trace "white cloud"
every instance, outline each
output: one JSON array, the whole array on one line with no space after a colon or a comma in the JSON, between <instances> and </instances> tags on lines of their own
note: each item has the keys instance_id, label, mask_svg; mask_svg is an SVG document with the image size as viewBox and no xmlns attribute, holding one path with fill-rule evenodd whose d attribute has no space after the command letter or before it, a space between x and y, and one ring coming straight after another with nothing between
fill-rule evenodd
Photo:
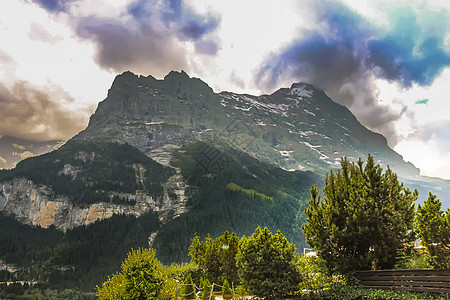
<instances>
[{"instance_id":1,"label":"white cloud","mask_svg":"<svg viewBox=\"0 0 450 300\"><path fill-rule=\"evenodd\" d=\"M195 69L196 76L201 76L203 80L212 84L216 91L231 90L236 92L258 94L263 92L254 85L253 81L255 73L265 56L283 47L303 30L307 22L306 9L302 14L302 8L297 1L284 1L282 6L278 1L261 1L257 0L247 1L231 0L233 1L207 1L208 5L203 6L203 10L207 9L221 13L221 21L217 33L221 45L217 55L205 63L202 68ZM238 77L244 80L238 82L229 79Z\"/></svg>"},{"instance_id":2,"label":"white cloud","mask_svg":"<svg viewBox=\"0 0 450 300\"><path fill-rule=\"evenodd\" d=\"M422 175L434 177L438 177L450 180L450 176L449 172L450 168L450 156L449 149L442 146L442 141L438 136L433 136L432 138L426 141L414 138L404 140L394 147L394 150L401 154L405 160L411 162L420 169Z\"/></svg>"},{"instance_id":3,"label":"white cloud","mask_svg":"<svg viewBox=\"0 0 450 300\"><path fill-rule=\"evenodd\" d=\"M104 98L107 90L115 75L99 68L92 60L94 49L90 43L81 41L73 33L69 20L65 16L51 17L45 10L33 5L18 1L9 1L6 9L0 9L0 18L1 22L0 40L9 42L2 44L2 50L9 54L17 64L14 71L14 77L11 79L11 72L4 73L1 79L6 85L11 85L13 80L21 79L38 86L44 86L50 83L62 86L82 105L95 103ZM36 34L40 34L36 30L40 31L41 39L37 38ZM30 35L35 36L30 40Z\"/></svg>"},{"instance_id":4,"label":"white cloud","mask_svg":"<svg viewBox=\"0 0 450 300\"><path fill-rule=\"evenodd\" d=\"M114 77L119 68L161 77L173 69L184 68L192 76L200 77L217 91L226 90L244 93L258 94L271 91L262 90L254 82L258 69L269 56L274 55L294 41L300 39L308 32L326 30L315 23L314 6L337 2L248 0L211 1L205 0L185 3L197 13L205 15L211 13L220 15L218 27L206 33L200 41L164 36L171 33L169 29L158 33L167 44L166 48L156 49L152 54L141 55L140 49L149 45L157 48L159 43L153 36L145 34L126 9L135 0L97 1L79 0L67 5L69 11L52 14L30 1L13 0L0 2L0 84L11 93L21 83L47 100L43 92L58 91L48 97L51 102L61 101L58 109L81 117L87 122L86 106L92 110L97 103L104 99ZM351 90L356 87L374 85L372 92L378 92L379 103L373 103L380 115L373 118L373 127L386 134L397 133L391 138L391 143L399 153L419 167L424 174L450 178L450 166L445 162L450 160L450 145L445 141L449 129L441 127L449 120L450 102L448 85L450 81L450 68L448 67L427 88L413 83L412 87L402 88L392 82L375 78L371 72L356 74L364 76L351 79L355 86L346 86L350 91L364 98L365 89ZM125 33L140 32L130 40L144 45L129 52L141 58L134 65L125 63L112 71L107 66L99 64L99 50L101 46L113 46L117 44L101 44L98 36L82 38L77 30L83 19L90 26L89 20L103 22L110 20L122 25ZM341 0L378 29L387 25L389 11L396 7L412 7L416 12L429 11L450 12L447 0L419 1L398 0L394 2L387 0ZM367 102L353 103L353 109L362 113L357 117L364 118ZM292 82L292 77L286 76L276 87L289 86ZM445 37L445 50L450 53L450 30ZM427 19L431 31L443 25ZM428 104L414 104L418 99L428 99ZM51 131L61 137L61 127ZM41 124L37 129L47 130L48 124ZM438 125L441 131L433 135ZM390 121L381 129L384 120ZM421 21L428 17L423 13ZM199 53L200 47L204 54Z\"/></svg>"}]
</instances>

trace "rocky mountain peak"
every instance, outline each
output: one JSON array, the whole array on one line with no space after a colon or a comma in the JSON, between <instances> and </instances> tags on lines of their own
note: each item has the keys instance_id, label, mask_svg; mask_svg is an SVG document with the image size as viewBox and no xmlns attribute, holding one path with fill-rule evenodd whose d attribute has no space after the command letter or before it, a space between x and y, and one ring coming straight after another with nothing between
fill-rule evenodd
<instances>
[{"instance_id":1,"label":"rocky mountain peak","mask_svg":"<svg viewBox=\"0 0 450 300\"><path fill-rule=\"evenodd\" d=\"M239 150L244 151L261 160L268 161L288 170L309 170L323 173L332 168L338 168L341 157L346 156L352 159L365 158L369 152L386 165L390 165L395 171L407 175L418 175L418 170L411 164L405 163L401 156L388 147L384 137L369 130L360 124L353 114L345 107L334 102L322 91L309 84L300 82L292 84L290 88L283 88L270 95L255 96L224 92L217 94L204 82L197 78L192 78L185 72L170 71L161 81L151 76L138 76L128 71L116 77L106 99L100 103L87 128L77 136L75 140L100 140L127 143L136 147L157 161L168 162L174 149L187 142L198 140L219 145L225 144Z\"/></svg>"},{"instance_id":2,"label":"rocky mountain peak","mask_svg":"<svg viewBox=\"0 0 450 300\"><path fill-rule=\"evenodd\" d=\"M175 71L171 71L164 77L164 81L179 80L186 80L190 79L189 75L183 70L180 72Z\"/></svg>"}]
</instances>

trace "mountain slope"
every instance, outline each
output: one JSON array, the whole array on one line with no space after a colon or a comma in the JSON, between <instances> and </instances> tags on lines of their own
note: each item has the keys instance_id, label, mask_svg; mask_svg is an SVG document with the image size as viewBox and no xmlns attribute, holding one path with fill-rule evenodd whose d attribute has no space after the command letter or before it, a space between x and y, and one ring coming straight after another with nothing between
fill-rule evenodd
<instances>
[{"instance_id":1,"label":"mountain slope","mask_svg":"<svg viewBox=\"0 0 450 300\"><path fill-rule=\"evenodd\" d=\"M294 84L288 89L281 89L270 95L254 96L226 92L216 93L205 83L182 72L171 72L162 80L126 72L116 77L106 99L100 103L87 128L57 150L41 156L25 159L13 169L0 171L0 206L2 227L0 261L16 264L21 271L13 276L26 279L34 273L43 281L63 287L90 289L104 280L117 264L104 261L121 261L124 248L148 246L155 248L159 259L165 263L186 261L190 239L196 232L204 238L209 232L213 238L228 230L247 236L258 226L266 226L273 231L280 229L302 252L305 242L301 227L305 220L303 212L309 199L309 189L314 184L322 185L324 173L338 166L342 156L357 159L371 153L384 165L389 165L398 173L414 178L419 174L417 169L388 147L385 138L364 128L348 109L335 103L323 92L303 83ZM49 240L50 247L40 239Z\"/></svg>"},{"instance_id":2,"label":"mountain slope","mask_svg":"<svg viewBox=\"0 0 450 300\"><path fill-rule=\"evenodd\" d=\"M156 248L159 259L166 263L186 261L190 239L196 234L217 236L228 230L234 230L238 235L251 234L256 226L266 226L273 230L279 229L301 248L306 245L299 226L304 222L303 211L307 203L309 186L321 180L315 173L302 171L290 172L259 161L245 153L229 148L218 148L202 142L186 143L173 153L172 168L165 167L145 156L135 148L126 144L71 141L52 153L23 161L13 170L0 172L0 207L3 211L0 220L2 227L0 231L0 260L17 266L18 272L14 277L26 279L32 274L36 274L44 281L61 288L75 288L91 289L102 282L123 255L117 249L149 246ZM45 231L39 230L34 226L23 225L13 220L17 218L25 223L49 228ZM33 191L16 187L33 184ZM129 173L132 176L117 176L116 172ZM58 226L65 229L64 235L53 226ZM48 172L37 172L45 166ZM88 220L83 218L92 214L94 218ZM49 206L58 208L49 213ZM100 243L106 236L109 242ZM114 250L104 249L115 245ZM46 218L38 218L46 213ZM38 220L51 221L46 223Z\"/></svg>"},{"instance_id":3,"label":"mountain slope","mask_svg":"<svg viewBox=\"0 0 450 300\"><path fill-rule=\"evenodd\" d=\"M103 140L129 143L163 164L168 163L174 148L182 142L199 140L219 145L224 144L248 153L261 160L269 162L288 170L309 170L324 173L331 168L338 166L340 158L344 156L357 159L371 153L384 165L388 165L401 175L415 176L420 173L412 164L404 162L401 156L388 147L385 138L379 134L370 131L359 123L347 108L334 102L323 92L307 84L294 84L288 89L281 89L270 95L254 96L224 92L217 94L199 79L191 78L184 72L179 73L171 71L162 81L151 77L139 77L129 72L117 76L105 100L100 103L87 128L75 137L75 140Z\"/></svg>"}]
</instances>

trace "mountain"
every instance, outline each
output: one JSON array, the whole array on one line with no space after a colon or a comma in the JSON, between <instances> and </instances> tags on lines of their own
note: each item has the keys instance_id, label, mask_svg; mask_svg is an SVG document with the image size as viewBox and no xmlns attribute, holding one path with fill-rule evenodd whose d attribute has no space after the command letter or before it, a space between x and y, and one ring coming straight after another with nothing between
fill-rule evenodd
<instances>
[{"instance_id":1,"label":"mountain","mask_svg":"<svg viewBox=\"0 0 450 300\"><path fill-rule=\"evenodd\" d=\"M297 83L268 95L254 96L228 92L216 93L200 79L190 77L184 72L171 72L162 80L126 72L116 77L105 100L100 103L85 129L58 149L43 155L22 160L14 169L0 171L0 263L16 265L17 274L0 273L0 282L12 277L27 280L38 278L54 287L91 289L117 270L129 249L149 246L156 249L158 258L165 263L186 261L190 240L194 234L217 236L227 230L249 236L257 226L266 226L273 231L279 229L301 250L306 246L301 226L305 221L304 211L310 197L309 190L313 184L323 186L323 175L332 168L338 168L341 157L346 156L352 159L365 158L369 152L384 166L389 165L399 174L421 187L419 170L388 147L385 138L361 125L348 109L332 101L324 92L304 83ZM428 185L439 189L443 183L433 183Z\"/></svg>"},{"instance_id":2,"label":"mountain","mask_svg":"<svg viewBox=\"0 0 450 300\"><path fill-rule=\"evenodd\" d=\"M419 175L419 170L410 163L403 161L402 157L387 146L386 139L381 135L373 132L362 126L348 109L334 102L323 92L310 85L302 83L293 84L290 88L281 89L270 95L254 96L237 94L229 92L216 93L205 83L199 79L190 77L184 72L171 71L163 80L158 80L151 76L145 77L126 72L120 75L115 79L106 99L100 103L87 128L76 136L73 140L97 140L127 143L136 147L154 159L164 164L168 163L174 149L184 142L198 140L217 145L228 145L233 148L249 153L257 159L274 164L286 170L310 170L323 174L331 168L339 166L340 159L345 156L351 159L365 158L369 152L376 157L382 165L388 165L398 173L410 177Z\"/></svg>"},{"instance_id":3,"label":"mountain","mask_svg":"<svg viewBox=\"0 0 450 300\"><path fill-rule=\"evenodd\" d=\"M26 158L40 155L54 150L60 147L64 142L59 140L43 141L34 141L8 136L4 136L0 138L0 169L10 169L15 167L18 162Z\"/></svg>"}]
</instances>

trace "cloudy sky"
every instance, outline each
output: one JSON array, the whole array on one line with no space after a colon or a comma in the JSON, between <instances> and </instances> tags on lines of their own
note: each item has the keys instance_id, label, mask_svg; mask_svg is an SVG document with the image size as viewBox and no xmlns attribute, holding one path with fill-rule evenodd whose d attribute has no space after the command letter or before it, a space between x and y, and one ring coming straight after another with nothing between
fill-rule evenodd
<instances>
[{"instance_id":1,"label":"cloudy sky","mask_svg":"<svg viewBox=\"0 0 450 300\"><path fill-rule=\"evenodd\" d=\"M308 82L323 90L337 102L348 107L365 126L386 136L390 146L422 170L422 174L450 179L450 5L447 0L414 1L370 0L297 0L293 1L237 0L191 1L173 0L1 0L0 5L0 136L9 135L36 140L67 139L86 127L89 117L106 94L115 76L125 70L162 79L170 70L184 70L192 77L200 77L217 92L225 90L255 94L271 93L281 87L288 87L294 82Z\"/></svg>"}]
</instances>

